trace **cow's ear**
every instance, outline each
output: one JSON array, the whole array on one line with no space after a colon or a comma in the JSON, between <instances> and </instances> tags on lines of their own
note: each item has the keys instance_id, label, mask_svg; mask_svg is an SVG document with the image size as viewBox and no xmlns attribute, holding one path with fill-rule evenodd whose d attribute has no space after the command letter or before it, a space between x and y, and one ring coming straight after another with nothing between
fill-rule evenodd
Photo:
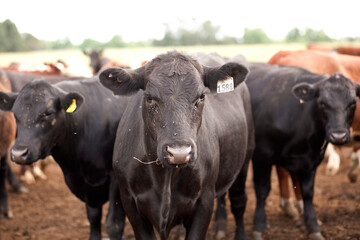
<instances>
[{"instance_id":1,"label":"cow's ear","mask_svg":"<svg viewBox=\"0 0 360 240\"><path fill-rule=\"evenodd\" d=\"M209 88L212 91L216 91L218 88L218 83L220 83L223 81L228 81L232 82L234 88L246 79L246 77L249 71L246 67L237 63L230 62L218 67L212 67L214 68L204 66L204 82L205 86Z\"/></svg>"},{"instance_id":2,"label":"cow's ear","mask_svg":"<svg viewBox=\"0 0 360 240\"><path fill-rule=\"evenodd\" d=\"M318 97L319 93L319 89L318 89L317 85L307 83L303 82L305 83L300 83L295 85L292 89L292 94L301 100L306 101L310 101Z\"/></svg>"},{"instance_id":3,"label":"cow's ear","mask_svg":"<svg viewBox=\"0 0 360 240\"><path fill-rule=\"evenodd\" d=\"M60 99L62 108L68 113L72 113L77 111L84 101L84 97L81 95L75 92L71 92L66 94Z\"/></svg>"},{"instance_id":4,"label":"cow's ear","mask_svg":"<svg viewBox=\"0 0 360 240\"><path fill-rule=\"evenodd\" d=\"M0 109L6 111L11 111L11 110L16 99L18 95L18 93L4 92L0 92Z\"/></svg>"},{"instance_id":5,"label":"cow's ear","mask_svg":"<svg viewBox=\"0 0 360 240\"><path fill-rule=\"evenodd\" d=\"M136 92L140 89L145 89L144 76L144 66L134 70L130 69L125 69L117 67L107 69L101 72L99 76L100 81L103 85L111 90L118 95L127 95L132 94Z\"/></svg>"}]
</instances>

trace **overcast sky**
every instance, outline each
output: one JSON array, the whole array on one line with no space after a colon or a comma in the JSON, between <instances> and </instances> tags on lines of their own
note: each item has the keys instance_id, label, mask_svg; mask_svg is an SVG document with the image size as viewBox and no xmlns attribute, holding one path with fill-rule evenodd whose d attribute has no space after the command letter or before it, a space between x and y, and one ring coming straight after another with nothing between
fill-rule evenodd
<instances>
[{"instance_id":1,"label":"overcast sky","mask_svg":"<svg viewBox=\"0 0 360 240\"><path fill-rule=\"evenodd\" d=\"M326 34L333 38L354 37L360 37L360 16L359 12L360 0L245 0L179 0L175 1L169 0L153 0L143 1L131 0L127 1L115 0L80 1L76 0L63 0L59 1L45 0L4 0L0 8L0 22L9 19L15 23L20 33L29 33L42 40L54 40L68 37L75 44L80 44L84 39L89 38L106 43L116 34L121 35L125 41L135 41L162 38L165 30L164 23L176 29L180 20L189 25L194 18L199 23L209 20L215 25L220 26L222 34L237 37L243 37L244 28L262 28L271 39L283 39L290 30L296 27L303 31L307 27L317 30L324 30Z\"/></svg>"}]
</instances>

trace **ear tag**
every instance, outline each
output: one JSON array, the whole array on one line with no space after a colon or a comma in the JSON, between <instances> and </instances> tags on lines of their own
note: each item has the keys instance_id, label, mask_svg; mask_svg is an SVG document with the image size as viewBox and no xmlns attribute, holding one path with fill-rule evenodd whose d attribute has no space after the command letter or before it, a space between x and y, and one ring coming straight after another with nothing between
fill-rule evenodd
<instances>
[{"instance_id":1,"label":"ear tag","mask_svg":"<svg viewBox=\"0 0 360 240\"><path fill-rule=\"evenodd\" d=\"M234 91L234 84L233 77L228 76L226 79L222 80L218 80L217 85L217 93L224 93Z\"/></svg>"},{"instance_id":2,"label":"ear tag","mask_svg":"<svg viewBox=\"0 0 360 240\"><path fill-rule=\"evenodd\" d=\"M75 111L77 107L76 102L76 100L74 99L72 99L72 104L67 108L66 112L71 113Z\"/></svg>"}]
</instances>

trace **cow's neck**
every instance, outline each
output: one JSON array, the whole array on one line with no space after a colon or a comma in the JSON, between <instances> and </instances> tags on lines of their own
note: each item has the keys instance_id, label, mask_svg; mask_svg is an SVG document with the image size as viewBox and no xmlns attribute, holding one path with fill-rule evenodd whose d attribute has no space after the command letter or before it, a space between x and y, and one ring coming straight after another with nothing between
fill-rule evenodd
<instances>
[{"instance_id":1,"label":"cow's neck","mask_svg":"<svg viewBox=\"0 0 360 240\"><path fill-rule=\"evenodd\" d=\"M173 169L168 168L164 169L164 180L163 189L161 197L160 214L160 237L164 239L168 237L169 229L170 226L171 228L171 223L169 224L172 220L170 219L171 201L172 192L171 188L174 169Z\"/></svg>"}]
</instances>

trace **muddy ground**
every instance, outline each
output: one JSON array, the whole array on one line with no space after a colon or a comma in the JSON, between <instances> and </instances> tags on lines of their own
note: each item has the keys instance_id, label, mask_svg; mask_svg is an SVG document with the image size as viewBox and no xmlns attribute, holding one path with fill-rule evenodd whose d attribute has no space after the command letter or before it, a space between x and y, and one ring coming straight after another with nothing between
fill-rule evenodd
<instances>
[{"instance_id":1,"label":"muddy ground","mask_svg":"<svg viewBox=\"0 0 360 240\"><path fill-rule=\"evenodd\" d=\"M88 239L89 227L85 211L85 205L72 194L65 184L60 168L54 163L45 169L48 180L40 180L31 185L24 185L30 190L30 194L23 194L9 193L10 202L14 215L13 219L0 219L0 240L44 240L48 239L57 240L68 240ZM325 161L319 167L316 179L314 204L319 219L322 223L323 233L326 239L347 240L360 240L360 183L350 183L347 177L347 172L350 161L345 159L341 166L340 172L334 176L325 176ZM278 183L273 171L272 182L272 190L268 199L266 208L270 229L265 233L266 239L284 240L289 239L300 240L307 239L307 234L303 224L298 224L281 214L279 206ZM252 219L255 206L255 197L251 182L251 170L250 170L247 183L247 189L249 198L245 216L245 227L250 240L251 239ZM230 215L226 238L232 239L235 227L233 219ZM135 239L130 225L127 221L123 239ZM213 233L210 225L208 239L212 239ZM12 164L14 170L18 175L19 169L17 165ZM108 237L103 229L103 239ZM104 208L105 217L107 210L107 204Z\"/></svg>"}]
</instances>

